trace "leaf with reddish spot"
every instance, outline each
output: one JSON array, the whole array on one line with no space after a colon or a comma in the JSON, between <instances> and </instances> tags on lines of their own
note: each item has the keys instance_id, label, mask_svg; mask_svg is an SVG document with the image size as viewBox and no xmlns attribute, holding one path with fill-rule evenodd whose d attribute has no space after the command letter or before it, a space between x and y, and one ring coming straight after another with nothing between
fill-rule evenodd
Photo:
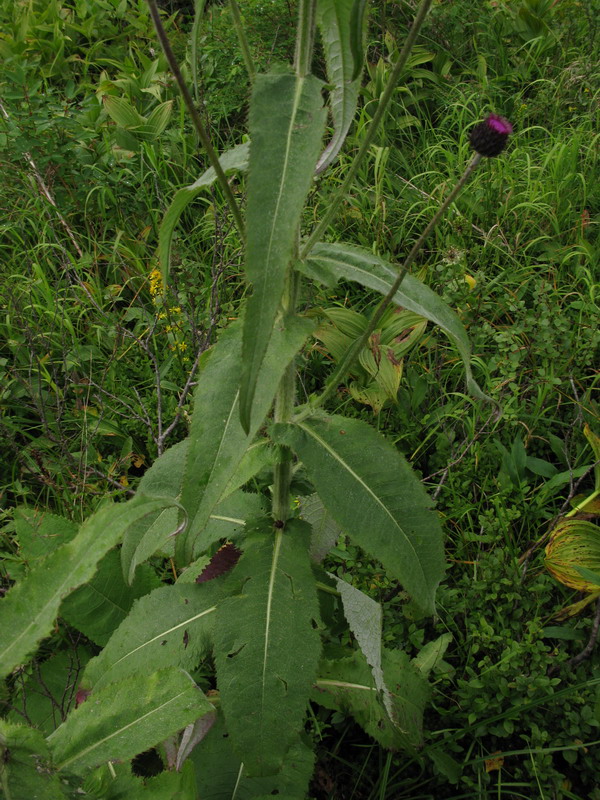
<instances>
[{"instance_id":1,"label":"leaf with reddish spot","mask_svg":"<svg viewBox=\"0 0 600 800\"><path fill-rule=\"evenodd\" d=\"M235 566L241 555L241 551L232 543L228 542L220 548L202 572L196 579L196 583L203 583L218 577L229 571Z\"/></svg>"}]
</instances>

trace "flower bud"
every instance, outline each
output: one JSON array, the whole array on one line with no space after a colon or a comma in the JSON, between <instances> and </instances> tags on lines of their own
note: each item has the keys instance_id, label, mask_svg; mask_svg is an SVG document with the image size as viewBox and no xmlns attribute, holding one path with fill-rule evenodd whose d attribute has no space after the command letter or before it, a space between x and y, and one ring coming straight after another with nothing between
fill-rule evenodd
<instances>
[{"instance_id":1,"label":"flower bud","mask_svg":"<svg viewBox=\"0 0 600 800\"><path fill-rule=\"evenodd\" d=\"M475 151L484 156L491 157L499 155L506 145L508 137L512 132L512 124L505 118L491 113L484 121L478 124L471 130L470 137L470 143Z\"/></svg>"}]
</instances>

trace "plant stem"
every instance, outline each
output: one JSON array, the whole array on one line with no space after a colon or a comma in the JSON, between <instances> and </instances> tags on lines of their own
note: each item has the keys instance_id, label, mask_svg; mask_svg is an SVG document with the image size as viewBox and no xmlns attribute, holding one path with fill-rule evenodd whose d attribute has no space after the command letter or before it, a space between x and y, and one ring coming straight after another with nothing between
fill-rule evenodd
<instances>
[{"instance_id":1,"label":"plant stem","mask_svg":"<svg viewBox=\"0 0 600 800\"><path fill-rule=\"evenodd\" d=\"M477 152L467 166L463 174L450 193L438 209L411 249L402 265L396 278L389 291L380 302L373 313L365 330L348 349L335 370L328 380L322 393L310 401L310 410L320 406L336 391L337 387L347 375L353 363L373 332L388 306L392 301L416 257L428 236L444 215L450 205L455 199L483 157ZM303 418L311 411L304 411L298 419Z\"/></svg>"},{"instance_id":2,"label":"plant stem","mask_svg":"<svg viewBox=\"0 0 600 800\"><path fill-rule=\"evenodd\" d=\"M300 0L299 7L299 16L294 63L296 73L300 78L310 74L311 68L316 18L316 0Z\"/></svg>"},{"instance_id":3,"label":"plant stem","mask_svg":"<svg viewBox=\"0 0 600 800\"><path fill-rule=\"evenodd\" d=\"M238 38L244 62L250 81L253 82L256 72L242 21L239 7L236 0L229 0L234 24Z\"/></svg>"},{"instance_id":4,"label":"plant stem","mask_svg":"<svg viewBox=\"0 0 600 800\"><path fill-rule=\"evenodd\" d=\"M422 0L421 4L406 39L402 50L389 78L387 85L379 102L376 111L357 154L352 163L344 181L333 197L326 212L310 236L301 253L301 259L305 259L312 248L322 237L348 192L363 160L367 154L376 135L379 126L384 116L400 75L404 69L414 43L431 5L433 0Z\"/></svg>"},{"instance_id":5,"label":"plant stem","mask_svg":"<svg viewBox=\"0 0 600 800\"><path fill-rule=\"evenodd\" d=\"M218 156L212 145L193 100L181 73L159 14L156 0L147 0L151 16L161 45L170 68L176 80L185 103L191 116L201 143L206 152L209 162L214 169L219 183L229 205L241 238L245 240L244 229L244 224L240 209L223 170L220 164Z\"/></svg>"},{"instance_id":6,"label":"plant stem","mask_svg":"<svg viewBox=\"0 0 600 800\"><path fill-rule=\"evenodd\" d=\"M284 522L290 517L290 488L292 476L292 454L288 447L281 447L281 459L275 466L274 472L273 495L273 516L275 520ZM275 401L274 422L288 422L291 418L293 413L296 393L296 371L295 358L286 369L280 382ZM284 315L291 315L295 312L300 281L300 273L290 269L288 276L288 280L282 303Z\"/></svg>"}]
</instances>

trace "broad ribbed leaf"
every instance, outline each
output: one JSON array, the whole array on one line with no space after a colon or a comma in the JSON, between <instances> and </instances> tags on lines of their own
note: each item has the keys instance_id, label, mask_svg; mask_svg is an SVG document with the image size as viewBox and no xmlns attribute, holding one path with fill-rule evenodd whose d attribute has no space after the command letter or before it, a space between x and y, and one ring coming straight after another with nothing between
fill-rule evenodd
<instances>
[{"instance_id":1,"label":"broad ribbed leaf","mask_svg":"<svg viewBox=\"0 0 600 800\"><path fill-rule=\"evenodd\" d=\"M170 261L170 250L174 230L184 210L202 191L212 185L216 180L216 174L214 168L210 167L193 183L178 190L164 216L159 231L159 243L158 252L164 283L168 280ZM243 143L222 154L219 159L222 168L226 175L247 169L249 144Z\"/></svg>"},{"instance_id":2,"label":"broad ribbed leaf","mask_svg":"<svg viewBox=\"0 0 600 800\"><path fill-rule=\"evenodd\" d=\"M395 723L391 719L379 699L379 694L373 680L370 669L362 653L356 652L351 658L322 662L319 668L319 674L311 699L321 705L349 714L374 738L384 747L391 749L420 747L423 743L422 722L424 709L431 692L428 682L411 663L407 654L401 651L389 651L383 650L383 670L386 683L389 688Z\"/></svg>"},{"instance_id":3,"label":"broad ribbed leaf","mask_svg":"<svg viewBox=\"0 0 600 800\"><path fill-rule=\"evenodd\" d=\"M11 589L0 603L0 629L4 633L0 654L0 675L5 675L24 660L40 639L50 633L61 602L70 593L93 576L98 562L119 540L128 527L140 518L165 506L172 501L162 498L153 500L140 496L126 503L104 506L84 523L76 536L37 564L23 581Z\"/></svg>"},{"instance_id":4,"label":"broad ribbed leaf","mask_svg":"<svg viewBox=\"0 0 600 800\"><path fill-rule=\"evenodd\" d=\"M113 681L120 680L136 672L146 673L150 664L155 669L171 666L177 666L187 670L194 670L203 655L209 650L216 609L217 589L212 585L177 584L159 588L137 601L126 619L115 632L102 652L88 663L82 678L82 685L86 688L102 687Z\"/></svg>"},{"instance_id":5,"label":"broad ribbed leaf","mask_svg":"<svg viewBox=\"0 0 600 800\"><path fill-rule=\"evenodd\" d=\"M66 796L57 775L53 774L50 767L50 754L45 739L40 732L24 725L15 725L0 719L0 785L3 800L63 800Z\"/></svg>"},{"instance_id":6,"label":"broad ribbed leaf","mask_svg":"<svg viewBox=\"0 0 600 800\"><path fill-rule=\"evenodd\" d=\"M315 493L300 500L300 509L301 517L311 525L311 542L309 554L312 561L316 563L321 563L329 551L333 548L342 532L340 528L324 506L318 494Z\"/></svg>"},{"instance_id":7,"label":"broad ribbed leaf","mask_svg":"<svg viewBox=\"0 0 600 800\"><path fill-rule=\"evenodd\" d=\"M47 739L56 767L78 774L109 760L132 758L208 713L212 713L214 708L187 673L174 667L147 674L138 674L93 692L81 706L70 713L65 722Z\"/></svg>"},{"instance_id":8,"label":"broad ribbed leaf","mask_svg":"<svg viewBox=\"0 0 600 800\"><path fill-rule=\"evenodd\" d=\"M252 775L270 775L278 771L290 746L298 742L311 685L316 673L320 648L319 636L314 626L318 611L315 583L308 556L310 526L299 520L291 520L283 531L274 529L268 520L245 538L243 555L231 574L227 586L233 594L219 604L215 629L215 655L219 690L228 730L235 750Z\"/></svg>"},{"instance_id":9,"label":"broad ribbed leaf","mask_svg":"<svg viewBox=\"0 0 600 800\"><path fill-rule=\"evenodd\" d=\"M112 550L99 562L97 571L92 580L79 588L64 600L60 608L60 616L95 643L101 646L105 645L116 628L123 622L136 599L159 587L162 583L150 566L142 566L131 586L124 581L122 572L120 556L118 550Z\"/></svg>"},{"instance_id":10,"label":"broad ribbed leaf","mask_svg":"<svg viewBox=\"0 0 600 800\"><path fill-rule=\"evenodd\" d=\"M299 317L287 317L275 328L259 374L251 423L248 433L244 432L239 419L239 379L241 368L241 327L237 323L222 332L201 375L196 393L181 495L181 502L189 517L189 526L183 534L178 535L176 545L176 559L181 566L187 564L206 544L200 536L216 506L224 495L245 453L269 411L281 377L285 369L314 327L312 322Z\"/></svg>"},{"instance_id":11,"label":"broad ribbed leaf","mask_svg":"<svg viewBox=\"0 0 600 800\"><path fill-rule=\"evenodd\" d=\"M248 185L246 270L248 279L253 285L253 292L247 304L243 340L243 367L240 394L240 417L244 429L249 432L252 422L255 390L280 305L287 274L297 240L301 212L310 186L322 139L325 117L321 96L322 83L313 76L302 78L289 74L271 74L257 75L250 106L249 125L251 141Z\"/></svg>"},{"instance_id":12,"label":"broad ribbed leaf","mask_svg":"<svg viewBox=\"0 0 600 800\"><path fill-rule=\"evenodd\" d=\"M345 532L361 547L380 561L389 572L402 583L418 605L428 612L433 612L435 592L444 571L442 532L436 515L431 509L432 503L414 472L398 451L369 425L361 421L338 416L319 415L295 424L280 423L272 426L273 439L291 447L301 459L325 506Z\"/></svg>"},{"instance_id":13,"label":"broad ribbed leaf","mask_svg":"<svg viewBox=\"0 0 600 800\"><path fill-rule=\"evenodd\" d=\"M341 279L357 282L384 295L389 291L397 275L397 269L390 264L369 251L353 246L338 244L319 243L313 249L305 262L298 264L298 268L310 277L332 286ZM407 274L394 298L394 303L416 313L438 325L455 344L463 361L469 392L475 397L487 399L473 378L470 365L471 351L470 344L464 327L455 312L432 290L412 275Z\"/></svg>"},{"instance_id":14,"label":"broad ribbed leaf","mask_svg":"<svg viewBox=\"0 0 600 800\"><path fill-rule=\"evenodd\" d=\"M145 124L146 120L126 99L113 96L104 96L103 101L104 107L110 118L120 126L127 129L135 129Z\"/></svg>"},{"instance_id":15,"label":"broad ribbed leaf","mask_svg":"<svg viewBox=\"0 0 600 800\"><path fill-rule=\"evenodd\" d=\"M191 753L190 760L194 763L196 770L198 797L202 800L256 800L258 796L278 799L290 797L298 800L306 796L314 764L313 750L301 741L292 745L286 757L281 771L276 775L264 777L249 777L246 769L234 752L221 713L217 721L201 744Z\"/></svg>"},{"instance_id":16,"label":"broad ribbed leaf","mask_svg":"<svg viewBox=\"0 0 600 800\"><path fill-rule=\"evenodd\" d=\"M380 604L360 590L333 574L328 573L330 578L334 581L341 598L345 617L360 649L371 669L376 688L381 694L382 701L391 720L394 721L394 710L389 691L385 684L381 661L382 645L382 610Z\"/></svg>"},{"instance_id":17,"label":"broad ribbed leaf","mask_svg":"<svg viewBox=\"0 0 600 800\"><path fill-rule=\"evenodd\" d=\"M342 146L355 115L360 88L363 59L362 43L366 2L359 0L318 0L317 9L317 19L321 33L327 69L328 83L332 85L329 96L330 107L334 125L333 137L319 159L316 169L317 175L325 170L336 158Z\"/></svg>"}]
</instances>

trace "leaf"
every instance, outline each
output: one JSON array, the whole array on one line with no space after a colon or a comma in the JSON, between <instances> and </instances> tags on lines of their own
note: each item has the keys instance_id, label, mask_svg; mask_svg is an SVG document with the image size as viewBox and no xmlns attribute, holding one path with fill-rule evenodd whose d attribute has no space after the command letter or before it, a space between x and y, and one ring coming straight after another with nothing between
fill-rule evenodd
<instances>
[{"instance_id":1,"label":"leaf","mask_svg":"<svg viewBox=\"0 0 600 800\"><path fill-rule=\"evenodd\" d=\"M123 98L112 96L104 96L103 101L104 107L110 118L118 125L126 129L134 129L145 124L146 120L128 101Z\"/></svg>"},{"instance_id":2,"label":"leaf","mask_svg":"<svg viewBox=\"0 0 600 800\"><path fill-rule=\"evenodd\" d=\"M34 509L24 506L20 506L14 511L15 530L19 546L19 555L27 561L32 561L47 555L57 549L61 545L71 540L77 532L78 526L77 524L63 517L52 514L44 510Z\"/></svg>"},{"instance_id":3,"label":"leaf","mask_svg":"<svg viewBox=\"0 0 600 800\"><path fill-rule=\"evenodd\" d=\"M390 695L385 683L381 663L382 641L382 610L380 604L358 589L332 573L328 573L329 577L333 580L340 595L343 607L344 615L363 655L370 668L377 691L381 693L384 706L389 716L390 720L394 721L394 711Z\"/></svg>"},{"instance_id":4,"label":"leaf","mask_svg":"<svg viewBox=\"0 0 600 800\"><path fill-rule=\"evenodd\" d=\"M267 466L272 466L275 461L275 455L269 439L263 439L255 442L247 449L226 488L222 497L223 499L239 488L247 483L259 472Z\"/></svg>"},{"instance_id":5,"label":"leaf","mask_svg":"<svg viewBox=\"0 0 600 800\"><path fill-rule=\"evenodd\" d=\"M600 438L591 429L587 422L584 427L584 434L590 445L594 455L594 462L595 490L600 492Z\"/></svg>"},{"instance_id":6,"label":"leaf","mask_svg":"<svg viewBox=\"0 0 600 800\"><path fill-rule=\"evenodd\" d=\"M74 539L60 547L36 565L25 579L9 591L0 603L0 628L3 632L3 643L0 652L0 675L5 675L22 662L40 640L50 632L61 601L76 588L90 579L94 573L98 562L106 552L112 548L131 524L141 517L163 507L170 501L163 498L154 500L139 496L126 503L106 505L89 518L81 527Z\"/></svg>"},{"instance_id":7,"label":"leaf","mask_svg":"<svg viewBox=\"0 0 600 800\"><path fill-rule=\"evenodd\" d=\"M172 113L173 101L169 100L158 105L153 110L143 125L136 131L137 135L144 139L153 140L163 133L168 124Z\"/></svg>"},{"instance_id":8,"label":"leaf","mask_svg":"<svg viewBox=\"0 0 600 800\"><path fill-rule=\"evenodd\" d=\"M145 780L143 785L133 792L129 792L124 796L129 800L197 800L196 781L194 770L192 765L183 764L181 771L171 772L166 771Z\"/></svg>"},{"instance_id":9,"label":"leaf","mask_svg":"<svg viewBox=\"0 0 600 800\"><path fill-rule=\"evenodd\" d=\"M317 7L317 20L321 33L326 64L328 81L332 86L329 100L334 126L334 135L317 162L316 174L320 174L334 161L342 147L355 115L360 87L360 80L363 63L364 16L366 8L366 2L359 0L319 0Z\"/></svg>"},{"instance_id":10,"label":"leaf","mask_svg":"<svg viewBox=\"0 0 600 800\"><path fill-rule=\"evenodd\" d=\"M349 658L321 662L319 673L312 696L313 701L328 708L336 709L352 716L361 727L384 747L390 749L422 747L423 741L422 721L424 709L430 695L430 688L423 676L411 665L408 655L401 651L391 651L383 650L383 669L385 681L389 688L394 717L398 721L394 724L378 698L378 693L373 681L370 669L362 653L356 652Z\"/></svg>"},{"instance_id":11,"label":"leaf","mask_svg":"<svg viewBox=\"0 0 600 800\"><path fill-rule=\"evenodd\" d=\"M50 766L50 756L47 744L42 734L38 731L22 725L15 725L0 719L0 786L3 792L3 800L63 800L66 796L63 792L58 776L52 773Z\"/></svg>"},{"instance_id":12,"label":"leaf","mask_svg":"<svg viewBox=\"0 0 600 800\"><path fill-rule=\"evenodd\" d=\"M421 673L425 677L440 664L448 646L452 640L452 636L449 632L441 635L435 640L426 644L412 661L412 663Z\"/></svg>"},{"instance_id":13,"label":"leaf","mask_svg":"<svg viewBox=\"0 0 600 800\"><path fill-rule=\"evenodd\" d=\"M216 174L214 168L210 167L193 183L178 190L165 214L159 229L159 236L158 255L163 277L163 283L167 285L170 263L170 252L172 239L175 228L183 212L192 201L205 189L212 185L216 180ZM221 155L219 161L225 174L229 175L235 172L247 170L248 164L249 143L244 143L234 147Z\"/></svg>"},{"instance_id":14,"label":"leaf","mask_svg":"<svg viewBox=\"0 0 600 800\"><path fill-rule=\"evenodd\" d=\"M88 663L82 678L82 686L86 688L104 687L110 682L120 680L137 672L146 672L150 663L154 669L175 666L188 670L194 669L210 648L216 608L217 588L210 585L176 584L159 588L137 601L126 619L115 632L102 652Z\"/></svg>"},{"instance_id":15,"label":"leaf","mask_svg":"<svg viewBox=\"0 0 600 800\"><path fill-rule=\"evenodd\" d=\"M192 724L188 725L182 733L176 757L175 768L179 771L194 749L206 736L216 721L217 717L217 709L206 715Z\"/></svg>"},{"instance_id":16,"label":"leaf","mask_svg":"<svg viewBox=\"0 0 600 800\"><path fill-rule=\"evenodd\" d=\"M546 557L544 563L554 578L565 585L583 592L597 592L597 584L595 579L590 579L586 574L589 570L593 574L600 574L600 526L586 520L574 519L562 519L552 530L549 542L545 549ZM585 569L585 573L580 570Z\"/></svg>"},{"instance_id":17,"label":"leaf","mask_svg":"<svg viewBox=\"0 0 600 800\"><path fill-rule=\"evenodd\" d=\"M39 664L36 663L30 675L19 686L15 686L16 694L12 707L26 713L29 723L46 735L54 731L62 721L63 717L75 703L78 677L85 664L90 659L90 654L83 646L73 650L61 651ZM22 723L23 717L14 710L9 713L9 721Z\"/></svg>"},{"instance_id":18,"label":"leaf","mask_svg":"<svg viewBox=\"0 0 600 800\"><path fill-rule=\"evenodd\" d=\"M265 520L246 536L243 555L231 574L227 584L232 594L219 604L215 629L215 655L218 685L224 714L234 749L252 775L270 775L279 770L289 749L298 739L305 715L311 684L316 674L320 648L319 634L314 627L318 612L315 582L308 557L309 525L299 520L291 520L283 530L273 529L271 521Z\"/></svg>"},{"instance_id":19,"label":"leaf","mask_svg":"<svg viewBox=\"0 0 600 800\"><path fill-rule=\"evenodd\" d=\"M348 245L320 243L314 247L306 261L298 264L298 268L310 277L330 285L334 284L341 279L350 280L386 295L397 276L397 270L390 264L369 251ZM456 345L463 362L469 391L472 395L481 399L486 398L473 378L470 365L471 351L470 344L465 330L459 318L437 294L412 275L407 274L393 300L396 304L414 312L438 325Z\"/></svg>"},{"instance_id":20,"label":"leaf","mask_svg":"<svg viewBox=\"0 0 600 800\"><path fill-rule=\"evenodd\" d=\"M253 292L247 303L243 339L243 354L240 393L240 418L245 432L250 430L258 377L272 333L297 239L301 214L319 152L325 121L325 111L322 107L321 92L322 83L313 76L301 77L291 74L270 73L256 76L249 112L250 152L247 212L247 247L246 270L248 279L253 285Z\"/></svg>"},{"instance_id":21,"label":"leaf","mask_svg":"<svg viewBox=\"0 0 600 800\"><path fill-rule=\"evenodd\" d=\"M339 416L318 415L295 424L280 423L270 427L274 440L290 446L300 457L325 506L344 531L364 550L382 562L384 566L406 589L423 610L433 614L435 591L444 573L443 536L437 516L431 509L432 503L414 472L398 451L370 426L364 422Z\"/></svg>"},{"instance_id":22,"label":"leaf","mask_svg":"<svg viewBox=\"0 0 600 800\"><path fill-rule=\"evenodd\" d=\"M231 738L228 734L221 713L203 743L193 751L190 757L196 768L198 797L204 800L256 800L257 796L274 797L290 797L297 800L306 796L314 765L314 756L312 750L302 741L293 744L288 752L281 771L275 775L264 777L250 777L241 762L232 749Z\"/></svg>"},{"instance_id":23,"label":"leaf","mask_svg":"<svg viewBox=\"0 0 600 800\"><path fill-rule=\"evenodd\" d=\"M108 760L132 758L208 713L213 713L213 707L187 673L174 667L153 672L149 675L137 674L93 692L87 701L71 712L64 723L47 739L54 761L59 769L79 774Z\"/></svg>"},{"instance_id":24,"label":"leaf","mask_svg":"<svg viewBox=\"0 0 600 800\"><path fill-rule=\"evenodd\" d=\"M239 465L269 411L280 380L287 366L313 329L313 323L300 317L286 317L275 328L257 383L253 417L248 434L243 431L239 418L239 377L241 369L241 327L237 323L222 332L202 373L202 377L194 398L194 408L181 494L181 502L190 518L188 529L178 536L176 544L176 559L179 565L185 565L208 544L203 532L216 506L227 491Z\"/></svg>"},{"instance_id":25,"label":"leaf","mask_svg":"<svg viewBox=\"0 0 600 800\"><path fill-rule=\"evenodd\" d=\"M311 525L311 541L309 553L311 560L316 563L321 563L327 554L336 543L342 531L333 518L326 509L317 492L300 500L300 513L302 518Z\"/></svg>"},{"instance_id":26,"label":"leaf","mask_svg":"<svg viewBox=\"0 0 600 800\"><path fill-rule=\"evenodd\" d=\"M124 536L121 551L121 560L124 576L127 583L132 584L137 566L159 550L173 533L178 530L178 517L180 512L174 503L172 507L166 508L137 522L128 529ZM178 500L181 490L188 444L188 438L166 450L145 472L138 486L137 493L150 497L155 496L169 497Z\"/></svg>"},{"instance_id":27,"label":"leaf","mask_svg":"<svg viewBox=\"0 0 600 800\"><path fill-rule=\"evenodd\" d=\"M135 600L161 585L160 579L156 575L153 569L147 566L138 571L137 577L131 586L126 584L122 576L120 553L116 550L112 550L99 562L97 571L92 580L81 587L64 600L60 608L60 616L99 646L105 646L114 631L125 619Z\"/></svg>"}]
</instances>

